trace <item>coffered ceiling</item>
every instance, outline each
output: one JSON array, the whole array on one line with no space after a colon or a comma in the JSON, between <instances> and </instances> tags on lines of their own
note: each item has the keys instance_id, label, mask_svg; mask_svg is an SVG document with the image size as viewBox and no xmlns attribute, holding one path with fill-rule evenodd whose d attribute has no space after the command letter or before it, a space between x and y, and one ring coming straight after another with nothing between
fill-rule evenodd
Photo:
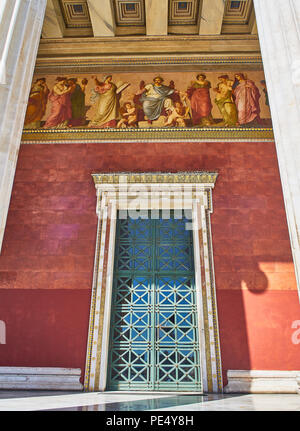
<instances>
[{"instance_id":1,"label":"coffered ceiling","mask_svg":"<svg viewBox=\"0 0 300 431\"><path fill-rule=\"evenodd\" d=\"M105 17L101 17L100 7L106 4L103 10L109 10L113 23L110 36L143 34L148 35L147 14L153 15L152 20L166 21L166 31L162 34L212 34L210 31L206 33L209 21L218 20L219 28L217 34L227 33L236 34L251 34L255 25L254 10L252 0L233 1L229 0L189 0L185 1L177 0L160 0L155 15L151 9L156 9L155 0L48 0L45 22L43 33L43 38L55 37L53 33L53 23L57 21L57 37L86 37L101 36L107 36L107 31L103 28L103 35L99 34L99 28L95 31L95 22L102 19L102 23L105 28ZM98 15L98 20L94 19L94 15Z\"/></svg>"},{"instance_id":2,"label":"coffered ceiling","mask_svg":"<svg viewBox=\"0 0 300 431\"><path fill-rule=\"evenodd\" d=\"M69 0L47 0L47 5L42 34L38 55L38 62L45 61L50 58L91 57L138 55L144 56L155 55L229 55L260 55L260 50L258 42L253 0L234 1L230 0Z\"/></svg>"},{"instance_id":3,"label":"coffered ceiling","mask_svg":"<svg viewBox=\"0 0 300 431\"><path fill-rule=\"evenodd\" d=\"M145 1L143 0L130 1L114 0L112 4L117 27L133 27L142 26L144 29L146 25L145 12Z\"/></svg>"},{"instance_id":4,"label":"coffered ceiling","mask_svg":"<svg viewBox=\"0 0 300 431\"><path fill-rule=\"evenodd\" d=\"M57 8L57 12L63 19L65 28L92 28L92 24L90 18L88 5L86 1L68 0L59 0L59 8Z\"/></svg>"}]
</instances>

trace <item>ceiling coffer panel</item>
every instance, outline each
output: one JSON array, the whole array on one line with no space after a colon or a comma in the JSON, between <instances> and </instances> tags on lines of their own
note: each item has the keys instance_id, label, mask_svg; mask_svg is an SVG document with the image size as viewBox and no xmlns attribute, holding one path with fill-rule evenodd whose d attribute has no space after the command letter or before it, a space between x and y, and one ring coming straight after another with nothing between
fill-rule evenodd
<instances>
[{"instance_id":1,"label":"ceiling coffer panel","mask_svg":"<svg viewBox=\"0 0 300 431\"><path fill-rule=\"evenodd\" d=\"M130 1L126 0L114 0L114 6L116 22L117 26L125 27L132 26L145 26L145 0L134 0Z\"/></svg>"},{"instance_id":2,"label":"ceiling coffer panel","mask_svg":"<svg viewBox=\"0 0 300 431\"><path fill-rule=\"evenodd\" d=\"M60 0L60 5L62 13L66 28L91 28L92 26L90 18L88 6L87 1L69 0Z\"/></svg>"},{"instance_id":3,"label":"ceiling coffer panel","mask_svg":"<svg viewBox=\"0 0 300 431\"><path fill-rule=\"evenodd\" d=\"M198 22L198 17L200 0L191 0L187 1L173 0L169 0L169 7L168 20L170 26L175 25L196 25Z\"/></svg>"},{"instance_id":4,"label":"ceiling coffer panel","mask_svg":"<svg viewBox=\"0 0 300 431\"><path fill-rule=\"evenodd\" d=\"M227 0L226 2L224 16L223 20L223 24L247 24L249 21L251 13L253 8L253 4L252 0L235 1Z\"/></svg>"}]
</instances>

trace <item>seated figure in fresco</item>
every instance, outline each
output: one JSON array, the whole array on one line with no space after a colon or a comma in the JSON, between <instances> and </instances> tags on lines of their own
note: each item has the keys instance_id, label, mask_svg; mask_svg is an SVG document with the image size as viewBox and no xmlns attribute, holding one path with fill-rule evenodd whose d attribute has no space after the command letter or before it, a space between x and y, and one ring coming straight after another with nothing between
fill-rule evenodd
<instances>
[{"instance_id":1,"label":"seated figure in fresco","mask_svg":"<svg viewBox=\"0 0 300 431\"><path fill-rule=\"evenodd\" d=\"M25 129L36 129L41 127L41 121L46 111L47 102L49 93L49 89L46 83L46 78L37 78L31 88L25 119L24 126Z\"/></svg>"},{"instance_id":2,"label":"seated figure in fresco","mask_svg":"<svg viewBox=\"0 0 300 431\"><path fill-rule=\"evenodd\" d=\"M77 78L68 78L67 84L71 89L71 97L70 95L72 113L72 117L70 121L70 126L80 126L86 124L86 117L85 94L85 89L88 82L86 78L81 81L81 84L79 83Z\"/></svg>"},{"instance_id":3,"label":"seated figure in fresco","mask_svg":"<svg viewBox=\"0 0 300 431\"><path fill-rule=\"evenodd\" d=\"M135 107L130 102L126 102L120 110L120 113L122 117L120 121L118 122L117 127L118 128L136 127L137 125L137 111Z\"/></svg>"},{"instance_id":4,"label":"seated figure in fresco","mask_svg":"<svg viewBox=\"0 0 300 431\"><path fill-rule=\"evenodd\" d=\"M214 90L217 93L215 98L215 102L218 107L223 118L224 124L221 126L230 127L236 127L238 124L238 115L236 106L232 96L233 89L232 88L234 81L230 80L228 75L222 75L218 77L219 82Z\"/></svg>"},{"instance_id":5,"label":"seated figure in fresco","mask_svg":"<svg viewBox=\"0 0 300 431\"><path fill-rule=\"evenodd\" d=\"M260 97L260 93L257 87L253 81L248 79L245 74L241 73L237 73L235 76L235 82L233 86L233 94L238 113L238 123L242 126L252 126L261 125L262 122L260 118L260 106L259 101Z\"/></svg>"},{"instance_id":6,"label":"seated figure in fresco","mask_svg":"<svg viewBox=\"0 0 300 431\"><path fill-rule=\"evenodd\" d=\"M149 122L156 120L164 113L163 110L167 110L173 106L172 100L170 96L174 93L175 89L168 87L170 86L163 85L163 77L157 76L153 79L153 83L148 84L141 88L136 94L136 96L141 95L139 99L142 104L145 117Z\"/></svg>"},{"instance_id":7,"label":"seated figure in fresco","mask_svg":"<svg viewBox=\"0 0 300 431\"><path fill-rule=\"evenodd\" d=\"M189 108L185 106L180 102L175 102L175 106L167 111L168 115L167 119L165 121L164 126L182 127L186 127L186 120L185 120L188 113Z\"/></svg>"},{"instance_id":8,"label":"seated figure in fresco","mask_svg":"<svg viewBox=\"0 0 300 431\"><path fill-rule=\"evenodd\" d=\"M186 93L190 101L192 113L192 119L193 125L208 126L214 123L211 112L212 110L212 105L210 96L210 92L211 84L206 78L205 74L201 73L196 76L196 81L192 82Z\"/></svg>"},{"instance_id":9,"label":"seated figure in fresco","mask_svg":"<svg viewBox=\"0 0 300 431\"><path fill-rule=\"evenodd\" d=\"M71 120L72 116L71 96L72 86L68 85L66 77L56 77L56 83L50 93L49 92L48 100L52 103L51 108L51 112L45 123L44 128L63 128L68 127L69 121Z\"/></svg>"}]
</instances>

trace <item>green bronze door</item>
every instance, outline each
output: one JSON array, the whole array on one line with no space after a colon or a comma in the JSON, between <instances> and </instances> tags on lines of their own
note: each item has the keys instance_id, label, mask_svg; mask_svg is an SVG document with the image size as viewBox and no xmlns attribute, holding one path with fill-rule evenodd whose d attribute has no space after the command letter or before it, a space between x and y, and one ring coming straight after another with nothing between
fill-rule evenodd
<instances>
[{"instance_id":1,"label":"green bronze door","mask_svg":"<svg viewBox=\"0 0 300 431\"><path fill-rule=\"evenodd\" d=\"M154 390L197 391L202 390L201 377L197 311L195 293L192 231L184 229L188 219L174 219L174 212L169 219L118 219L117 226L114 277L108 367L108 390Z\"/></svg>"}]
</instances>

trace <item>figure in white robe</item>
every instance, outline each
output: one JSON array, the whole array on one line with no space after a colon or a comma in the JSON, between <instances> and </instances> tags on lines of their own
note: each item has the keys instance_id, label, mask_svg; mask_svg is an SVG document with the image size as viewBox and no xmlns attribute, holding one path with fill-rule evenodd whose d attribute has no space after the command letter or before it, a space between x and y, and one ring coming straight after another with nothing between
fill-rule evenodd
<instances>
[{"instance_id":1,"label":"figure in white robe","mask_svg":"<svg viewBox=\"0 0 300 431\"><path fill-rule=\"evenodd\" d=\"M90 123L89 122L89 127L98 128L107 128L116 127L119 116L119 107L120 109L119 101L121 94L119 96L117 93L117 87L112 81L112 75L108 75L103 78L103 82L99 82L96 77L95 79L96 87L94 88L92 97L91 98L91 102L95 104L95 113Z\"/></svg>"},{"instance_id":2,"label":"figure in white robe","mask_svg":"<svg viewBox=\"0 0 300 431\"><path fill-rule=\"evenodd\" d=\"M174 93L174 89L171 88L162 84L163 78L159 77L155 77L153 81L155 83L147 84L140 92L142 95L140 99L142 103L144 113L148 120L153 121L158 119L162 114L163 109L167 110L172 108L173 104L171 99L172 98L168 97Z\"/></svg>"}]
</instances>

